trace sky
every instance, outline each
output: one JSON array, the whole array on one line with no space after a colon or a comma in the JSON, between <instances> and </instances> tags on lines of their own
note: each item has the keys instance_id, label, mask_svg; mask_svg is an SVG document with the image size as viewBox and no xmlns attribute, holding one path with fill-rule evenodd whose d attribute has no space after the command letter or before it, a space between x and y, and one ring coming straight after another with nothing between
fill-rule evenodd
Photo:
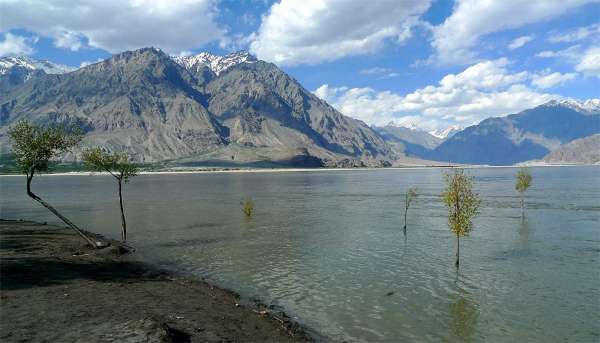
<instances>
[{"instance_id":1,"label":"sky","mask_svg":"<svg viewBox=\"0 0 600 343\"><path fill-rule=\"evenodd\" d=\"M174 55L189 55L205 51L220 55L244 49L262 60L274 63L297 80L307 89L328 102L344 114L362 120L370 125L384 125L390 122L432 130L454 125L469 126L491 116L503 116L536 106L553 99L587 99L600 97L600 0L243 0L0 0L0 56L24 55L76 67L84 66L123 51L152 46Z\"/></svg>"}]
</instances>

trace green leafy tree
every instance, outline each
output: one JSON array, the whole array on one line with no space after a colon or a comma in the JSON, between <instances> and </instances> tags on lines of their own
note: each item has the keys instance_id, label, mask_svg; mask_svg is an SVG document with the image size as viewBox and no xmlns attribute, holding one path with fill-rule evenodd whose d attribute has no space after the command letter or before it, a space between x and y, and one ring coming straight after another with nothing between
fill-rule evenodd
<instances>
[{"instance_id":1,"label":"green leafy tree","mask_svg":"<svg viewBox=\"0 0 600 343\"><path fill-rule=\"evenodd\" d=\"M530 173L528 168L522 167L518 170L516 176L516 180L515 189L519 192L522 212L522 217L524 217L524 194L531 185L532 181L532 176Z\"/></svg>"},{"instance_id":2,"label":"green leafy tree","mask_svg":"<svg viewBox=\"0 0 600 343\"><path fill-rule=\"evenodd\" d=\"M83 159L86 164L95 170L106 171L116 179L118 186L118 192L121 215L122 227L122 240L126 242L127 234L127 228L124 210L122 194L123 183L127 183L131 178L137 175L138 171L137 167L133 164L129 162L129 159L126 153L109 153L104 151L100 148L97 148L88 150L83 153Z\"/></svg>"},{"instance_id":3,"label":"green leafy tree","mask_svg":"<svg viewBox=\"0 0 600 343\"><path fill-rule=\"evenodd\" d=\"M248 197L244 199L243 199L241 203L242 208L242 212L245 214L246 218L251 218L254 212L254 206L255 206L253 201L252 198Z\"/></svg>"},{"instance_id":4,"label":"green leafy tree","mask_svg":"<svg viewBox=\"0 0 600 343\"><path fill-rule=\"evenodd\" d=\"M32 192L31 185L36 172L40 173L48 171L51 163L53 159L68 151L77 144L79 143L83 135L78 128L71 128L55 126L53 127L43 127L33 124L27 120L21 120L9 129L8 133L17 164L21 172L27 176L27 180L26 187L28 196L36 201L46 208L79 234L85 241L93 247L97 248L100 242L97 243L89 237L77 226L48 203Z\"/></svg>"},{"instance_id":5,"label":"green leafy tree","mask_svg":"<svg viewBox=\"0 0 600 343\"><path fill-rule=\"evenodd\" d=\"M456 260L455 264L457 269L459 268L460 258L460 237L468 235L472 229L473 225L472 220L478 212L480 201L477 193L473 192L473 179L465 173L463 169L457 169L452 172L449 172L444 175L446 188L442 195L443 201L447 207L448 211L448 224L450 229L456 236Z\"/></svg>"},{"instance_id":6,"label":"green leafy tree","mask_svg":"<svg viewBox=\"0 0 600 343\"><path fill-rule=\"evenodd\" d=\"M404 224L404 228L403 226L404 235L406 235L407 225L407 213L409 208L412 201L417 198L418 195L416 187L410 187L405 195L405 203Z\"/></svg>"}]
</instances>

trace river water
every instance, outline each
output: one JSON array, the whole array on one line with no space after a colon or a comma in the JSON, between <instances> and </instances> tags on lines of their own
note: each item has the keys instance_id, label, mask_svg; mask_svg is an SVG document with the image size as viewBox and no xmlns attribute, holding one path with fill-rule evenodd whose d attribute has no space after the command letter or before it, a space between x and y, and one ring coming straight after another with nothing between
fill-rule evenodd
<instances>
[{"instance_id":1,"label":"river water","mask_svg":"<svg viewBox=\"0 0 600 343\"><path fill-rule=\"evenodd\" d=\"M130 240L143 260L200 276L241 293L282 307L298 321L336 340L379 342L417 341L422 342L548 342L552 341L595 342L600 341L600 167L545 167L532 169L533 185L526 195L526 212L523 220L514 188L515 168L491 168L469 169L483 203L470 236L461 240L461 267L458 273L454 267L455 240L447 226L446 210L440 200L443 169L382 169L374 170L140 175L123 189ZM109 176L42 176L34 178L34 191L87 230L119 238L120 222L115 182ZM0 217L58 223L49 212L25 196L25 176L0 176ZM409 211L407 237L402 234L404 193L409 186L417 186L419 195ZM255 213L251 219L245 219L239 202L247 195L255 202Z\"/></svg>"}]
</instances>

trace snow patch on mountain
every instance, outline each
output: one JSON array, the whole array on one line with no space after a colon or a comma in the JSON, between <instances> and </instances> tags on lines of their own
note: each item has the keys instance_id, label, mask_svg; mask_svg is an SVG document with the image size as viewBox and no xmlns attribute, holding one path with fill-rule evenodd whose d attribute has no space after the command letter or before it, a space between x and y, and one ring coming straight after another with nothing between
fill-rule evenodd
<instances>
[{"instance_id":1,"label":"snow patch on mountain","mask_svg":"<svg viewBox=\"0 0 600 343\"><path fill-rule=\"evenodd\" d=\"M553 106L562 106L570 108L578 112L590 114L600 114L600 99L588 99L584 101L580 101L572 99L567 99L565 100L552 100L548 102L543 105L544 106L552 107Z\"/></svg>"},{"instance_id":2,"label":"snow patch on mountain","mask_svg":"<svg viewBox=\"0 0 600 343\"><path fill-rule=\"evenodd\" d=\"M459 125L453 125L445 128L441 128L434 130L430 131L429 134L441 139L447 139L453 136L464 129L464 127Z\"/></svg>"},{"instance_id":3,"label":"snow patch on mountain","mask_svg":"<svg viewBox=\"0 0 600 343\"><path fill-rule=\"evenodd\" d=\"M45 60L37 60L32 58L20 56L18 57L4 57L0 58L0 75L6 74L11 68L15 67L19 67L33 71L34 70L42 70L48 74L62 74L70 72L76 70L77 68L64 65L58 64Z\"/></svg>"},{"instance_id":4,"label":"snow patch on mountain","mask_svg":"<svg viewBox=\"0 0 600 343\"><path fill-rule=\"evenodd\" d=\"M217 75L234 66L243 63L254 63L258 61L254 56L246 52L241 51L222 56L215 55L205 52L199 54L190 56L174 56L173 58L175 62L187 69L197 71L205 66L209 68Z\"/></svg>"}]
</instances>

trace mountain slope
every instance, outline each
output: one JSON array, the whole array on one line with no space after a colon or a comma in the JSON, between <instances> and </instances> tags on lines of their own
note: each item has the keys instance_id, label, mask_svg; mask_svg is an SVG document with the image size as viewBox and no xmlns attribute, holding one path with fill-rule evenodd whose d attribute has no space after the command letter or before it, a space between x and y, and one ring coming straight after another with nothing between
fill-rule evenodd
<instances>
[{"instance_id":1,"label":"mountain slope","mask_svg":"<svg viewBox=\"0 0 600 343\"><path fill-rule=\"evenodd\" d=\"M361 122L344 116L306 90L296 81L273 65L237 54L212 58L208 54L182 59L169 57L158 49L147 48L116 55L109 59L66 74L56 75L43 74L0 94L0 145L6 146L6 131L10 125L20 119L25 118L44 123L76 122L84 128L86 133L82 146L102 146L110 150L127 150L137 161L152 162L168 160L189 164L205 162L240 163L269 162L295 164L346 166L387 164L395 157L389 146L372 130Z\"/></svg>"},{"instance_id":2,"label":"mountain slope","mask_svg":"<svg viewBox=\"0 0 600 343\"><path fill-rule=\"evenodd\" d=\"M552 101L543 105L515 114L500 118L489 118L476 125L467 128L451 137L432 151L425 153L422 157L440 161L446 161L458 163L465 163L499 165L508 165L529 160L542 158L552 150L575 139L585 137L593 134L600 133L600 106L595 106L593 100L586 103L577 104L572 101Z\"/></svg>"},{"instance_id":3,"label":"mountain slope","mask_svg":"<svg viewBox=\"0 0 600 343\"><path fill-rule=\"evenodd\" d=\"M600 163L600 134L597 134L583 138L578 139L566 144L551 152L543 158L544 162L552 164L559 164L563 163L570 164L596 164Z\"/></svg>"}]
</instances>

